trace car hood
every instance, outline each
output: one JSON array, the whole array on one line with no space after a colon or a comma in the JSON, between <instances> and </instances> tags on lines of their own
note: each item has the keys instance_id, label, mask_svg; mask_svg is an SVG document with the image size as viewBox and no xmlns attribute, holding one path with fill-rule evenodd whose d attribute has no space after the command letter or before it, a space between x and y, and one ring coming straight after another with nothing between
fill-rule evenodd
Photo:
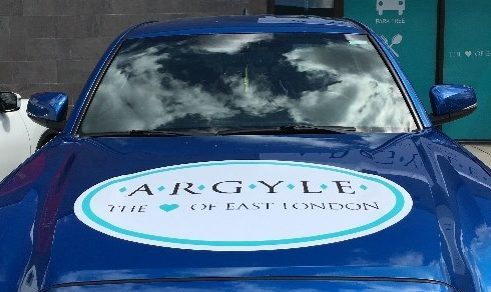
<instances>
[{"instance_id":1,"label":"car hood","mask_svg":"<svg viewBox=\"0 0 491 292\"><path fill-rule=\"evenodd\" d=\"M475 274L470 264L472 254L463 248L476 239L476 231L483 227L490 197L487 169L469 156L464 150L439 133L424 131L419 133L395 134L357 134L268 136L134 137L119 137L77 138L60 136L45 147L3 182L0 194L0 205L4 214L23 214L16 224L19 231L6 246L23 254L21 286L41 288L120 280L225 277L261 278L268 277L358 277L376 279L402 278L411 281L431 280L460 287L469 287L474 285L471 275ZM321 165L376 177L395 185L405 191L412 202L406 214L389 225L369 233L323 244L263 250L215 250L160 246L140 242L97 230L82 221L74 209L77 199L102 182L169 166L188 165L212 161L266 161ZM129 184L116 190L127 196L132 189L148 195L145 187ZM18 258L2 260L5 266L20 266ZM197 219L188 223L205 229ZM162 222L147 222L156 226Z\"/></svg>"}]
</instances>

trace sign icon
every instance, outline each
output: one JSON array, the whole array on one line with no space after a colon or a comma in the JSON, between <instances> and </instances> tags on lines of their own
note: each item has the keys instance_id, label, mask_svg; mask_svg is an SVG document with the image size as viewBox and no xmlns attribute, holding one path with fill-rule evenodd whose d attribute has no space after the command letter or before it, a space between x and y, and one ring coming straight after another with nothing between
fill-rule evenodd
<instances>
[{"instance_id":1,"label":"sign icon","mask_svg":"<svg viewBox=\"0 0 491 292\"><path fill-rule=\"evenodd\" d=\"M465 55L468 57L470 57L472 53L471 51L465 51Z\"/></svg>"},{"instance_id":2,"label":"sign icon","mask_svg":"<svg viewBox=\"0 0 491 292\"><path fill-rule=\"evenodd\" d=\"M390 45L387 39L384 35L381 35L381 37L383 40L389 47L396 56L399 57L399 54L394 50L393 46L401 43L403 39L403 37L402 35L398 33L392 37Z\"/></svg>"},{"instance_id":3,"label":"sign icon","mask_svg":"<svg viewBox=\"0 0 491 292\"><path fill-rule=\"evenodd\" d=\"M405 0L376 0L376 11L377 9L379 15L383 15L384 11L398 11L398 15L402 16L405 9Z\"/></svg>"}]
</instances>

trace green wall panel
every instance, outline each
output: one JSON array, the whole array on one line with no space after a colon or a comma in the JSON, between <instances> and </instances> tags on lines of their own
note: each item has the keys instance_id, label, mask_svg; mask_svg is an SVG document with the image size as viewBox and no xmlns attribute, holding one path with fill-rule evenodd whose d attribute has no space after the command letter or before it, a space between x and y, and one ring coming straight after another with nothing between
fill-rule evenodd
<instances>
[{"instance_id":1,"label":"green wall panel","mask_svg":"<svg viewBox=\"0 0 491 292\"><path fill-rule=\"evenodd\" d=\"M444 79L445 83L467 84L475 88L478 99L478 109L469 116L445 125L443 129L450 136L458 139L491 140L491 14L491 0L483 0L464 1L460 0L446 0Z\"/></svg>"}]
</instances>

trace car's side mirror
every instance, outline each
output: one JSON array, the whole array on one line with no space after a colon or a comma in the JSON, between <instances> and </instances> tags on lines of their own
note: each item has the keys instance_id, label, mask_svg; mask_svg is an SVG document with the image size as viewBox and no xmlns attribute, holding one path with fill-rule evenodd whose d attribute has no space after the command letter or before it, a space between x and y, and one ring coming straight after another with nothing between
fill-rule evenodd
<instances>
[{"instance_id":1,"label":"car's side mirror","mask_svg":"<svg viewBox=\"0 0 491 292\"><path fill-rule=\"evenodd\" d=\"M20 99L21 98L19 94L12 92L0 92L0 112L10 112L15 111L20 109L21 102Z\"/></svg>"},{"instance_id":2,"label":"car's side mirror","mask_svg":"<svg viewBox=\"0 0 491 292\"><path fill-rule=\"evenodd\" d=\"M461 118L470 114L477 108L477 99L473 88L463 85L434 85L430 91L430 99L432 110L433 110L432 121L434 125L440 125L447 122Z\"/></svg>"},{"instance_id":3,"label":"car's side mirror","mask_svg":"<svg viewBox=\"0 0 491 292\"><path fill-rule=\"evenodd\" d=\"M63 92L46 92L34 94L30 98L27 107L28 116L37 123L54 130L60 131L64 128L66 120L68 105L68 98Z\"/></svg>"}]
</instances>

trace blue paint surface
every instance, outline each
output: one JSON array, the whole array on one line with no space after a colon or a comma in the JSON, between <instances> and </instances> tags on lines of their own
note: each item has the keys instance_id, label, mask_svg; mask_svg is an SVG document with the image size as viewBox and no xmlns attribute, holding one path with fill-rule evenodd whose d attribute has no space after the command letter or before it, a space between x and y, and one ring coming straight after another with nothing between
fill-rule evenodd
<instances>
[{"instance_id":1,"label":"blue paint surface","mask_svg":"<svg viewBox=\"0 0 491 292\"><path fill-rule=\"evenodd\" d=\"M46 120L54 122L59 122L63 121L66 117L68 108L68 97L64 93L60 92L47 92L43 93L39 93L35 94L30 97L29 102L27 108L28 115L33 117L46 119Z\"/></svg>"}]
</instances>

